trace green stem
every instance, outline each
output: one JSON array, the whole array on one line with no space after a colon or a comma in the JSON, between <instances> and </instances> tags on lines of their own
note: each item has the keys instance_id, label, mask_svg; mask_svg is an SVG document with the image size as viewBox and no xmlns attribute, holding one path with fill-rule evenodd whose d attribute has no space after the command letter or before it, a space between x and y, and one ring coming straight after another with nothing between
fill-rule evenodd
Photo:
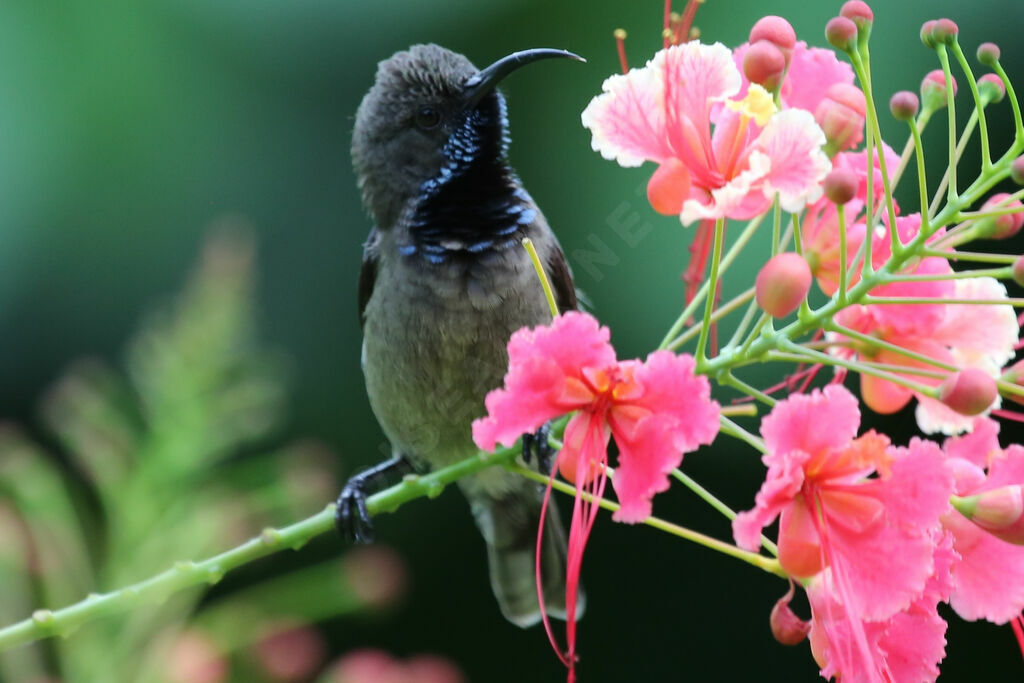
<instances>
[{"instance_id":1,"label":"green stem","mask_svg":"<svg viewBox=\"0 0 1024 683\"><path fill-rule=\"evenodd\" d=\"M57 635L66 636L83 624L104 616L127 611L141 604L156 604L176 592L195 586L216 583L229 571L261 557L286 549L299 549L311 539L333 529L335 508L333 504L317 514L280 529L267 528L258 536L232 549L200 561L183 561L159 574L117 590L101 594L91 594L81 601L57 610L39 609L27 619L0 629L0 651L22 644ZM437 497L447 484L491 466L510 462L522 451L519 447L500 449L493 454L481 453L427 475L406 477L402 482L367 498L367 509L371 515L393 511L406 502L423 497Z\"/></svg>"},{"instance_id":2,"label":"green stem","mask_svg":"<svg viewBox=\"0 0 1024 683\"><path fill-rule=\"evenodd\" d=\"M755 289L751 287L714 311L711 317L711 322L717 322L734 311L745 303L754 299L755 293ZM688 341L699 334L700 326L693 326L678 337L668 344L665 348L672 350L676 350Z\"/></svg>"},{"instance_id":3,"label":"green stem","mask_svg":"<svg viewBox=\"0 0 1024 683\"><path fill-rule=\"evenodd\" d=\"M972 112L957 145L955 156L956 163L958 164L965 150L977 121L977 112ZM927 212L929 216L933 216L937 210L949 182L949 170L947 166L942 178ZM922 208L927 205L926 200L920 204Z\"/></svg>"},{"instance_id":4,"label":"green stem","mask_svg":"<svg viewBox=\"0 0 1024 683\"><path fill-rule=\"evenodd\" d=\"M916 156L920 207L924 208L927 204L927 184L925 162L921 138L916 123L912 120L908 122L911 130L911 134L914 142L915 156ZM929 213L921 211L921 231L926 232L930 232L929 227Z\"/></svg>"},{"instance_id":5,"label":"green stem","mask_svg":"<svg viewBox=\"0 0 1024 683\"><path fill-rule=\"evenodd\" d=\"M731 420L724 416L720 416L720 432L743 441L757 450L762 453L767 453L767 448L762 438L754 435Z\"/></svg>"},{"instance_id":6,"label":"green stem","mask_svg":"<svg viewBox=\"0 0 1024 683\"><path fill-rule=\"evenodd\" d=\"M714 306L715 292L717 288L720 275L721 258L725 219L721 218L715 221L714 232L714 239L711 268L708 281L708 293L705 298L706 302L705 311L702 321L695 356L699 367L700 363L706 359L706 349Z\"/></svg>"},{"instance_id":7,"label":"green stem","mask_svg":"<svg viewBox=\"0 0 1024 683\"><path fill-rule=\"evenodd\" d=\"M730 373L725 373L718 379L721 383L737 389L742 392L759 400L769 406L774 406L777 401L769 395L739 379Z\"/></svg>"},{"instance_id":8,"label":"green stem","mask_svg":"<svg viewBox=\"0 0 1024 683\"><path fill-rule=\"evenodd\" d=\"M897 275L891 275L884 280L888 283L899 282L918 282L965 279L970 279L978 277L990 277L998 279L1007 279L1012 277L1012 266L1005 266L1000 268L965 270L948 273Z\"/></svg>"},{"instance_id":9,"label":"green stem","mask_svg":"<svg viewBox=\"0 0 1024 683\"><path fill-rule=\"evenodd\" d=\"M941 63L946 84L948 133L948 157L949 185L947 191L947 203L952 203L958 198L957 165L956 150L958 146L957 141L955 105L953 88L950 86L953 82L945 45L939 43L936 47L937 55Z\"/></svg>"},{"instance_id":10,"label":"green stem","mask_svg":"<svg viewBox=\"0 0 1024 683\"><path fill-rule=\"evenodd\" d=\"M987 126L984 110L984 103L981 98L973 72L959 44L954 40L952 47L953 52L966 76L975 104L975 109L974 113L977 117L979 126L979 134L981 145L982 159L981 174L987 173L992 167L989 144ZM970 134L965 130L964 138Z\"/></svg>"},{"instance_id":11,"label":"green stem","mask_svg":"<svg viewBox=\"0 0 1024 683\"><path fill-rule=\"evenodd\" d=\"M860 301L864 304L884 304L941 305L955 304L974 305L1011 305L1015 307L1024 307L1024 298L990 299L966 299L944 298L940 299L924 297L886 297L866 296Z\"/></svg>"},{"instance_id":12,"label":"green stem","mask_svg":"<svg viewBox=\"0 0 1024 683\"><path fill-rule=\"evenodd\" d=\"M531 239L527 237L522 239L522 245L527 251L542 287L553 318L559 315L558 307L548 278L535 247Z\"/></svg>"},{"instance_id":13,"label":"green stem","mask_svg":"<svg viewBox=\"0 0 1024 683\"><path fill-rule=\"evenodd\" d=\"M826 325L825 329L862 342L872 348L884 349L911 359L953 372L959 370L956 366L948 364L920 353L914 352L900 346L846 327L836 323L832 322Z\"/></svg>"},{"instance_id":14,"label":"green stem","mask_svg":"<svg viewBox=\"0 0 1024 683\"><path fill-rule=\"evenodd\" d=\"M1015 255L978 252L956 251L947 251L925 248L920 253L922 257L938 257L945 258L951 261L970 261L982 263L1001 263L1012 264L1020 257Z\"/></svg>"},{"instance_id":15,"label":"green stem","mask_svg":"<svg viewBox=\"0 0 1024 683\"><path fill-rule=\"evenodd\" d=\"M745 562L765 571L784 578L789 577L779 564L778 560L747 551L709 536L653 516L641 521L646 525L668 533ZM578 495L584 500L613 513L621 507L616 503L603 498L598 498L584 491L579 491L573 486L556 479L552 480L549 477L519 465L508 465L508 470L532 480L546 485L550 483L553 489L570 496Z\"/></svg>"},{"instance_id":16,"label":"green stem","mask_svg":"<svg viewBox=\"0 0 1024 683\"><path fill-rule=\"evenodd\" d=\"M839 282L838 299L841 303L845 304L847 300L848 278L847 265L847 255L848 245L847 230L844 206L836 204L840 241L840 253ZM864 241L869 241L867 234Z\"/></svg>"}]
</instances>

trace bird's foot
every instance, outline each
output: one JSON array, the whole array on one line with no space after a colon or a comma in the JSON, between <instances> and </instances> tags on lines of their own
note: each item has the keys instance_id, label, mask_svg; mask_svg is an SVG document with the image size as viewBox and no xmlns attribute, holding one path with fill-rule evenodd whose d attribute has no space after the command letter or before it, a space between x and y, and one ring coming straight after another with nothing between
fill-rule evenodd
<instances>
[{"instance_id":1,"label":"bird's foot","mask_svg":"<svg viewBox=\"0 0 1024 683\"><path fill-rule=\"evenodd\" d=\"M402 477L413 470L411 463L405 457L396 457L353 476L344 486L337 500L335 514L335 526L342 538L348 543L366 544L374 542L373 524L367 505L367 497L386 487L390 479Z\"/></svg>"},{"instance_id":2,"label":"bird's foot","mask_svg":"<svg viewBox=\"0 0 1024 683\"><path fill-rule=\"evenodd\" d=\"M551 428L550 423L545 423L535 433L522 435L522 455L524 460L528 465L536 457L537 469L542 473L546 475L551 472L554 456L558 453L549 443L549 437Z\"/></svg>"}]
</instances>

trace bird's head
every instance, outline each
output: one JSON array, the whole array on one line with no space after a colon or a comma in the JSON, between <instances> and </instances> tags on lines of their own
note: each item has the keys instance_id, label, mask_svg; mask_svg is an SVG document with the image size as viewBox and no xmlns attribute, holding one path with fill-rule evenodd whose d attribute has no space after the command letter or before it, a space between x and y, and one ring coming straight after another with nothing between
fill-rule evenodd
<instances>
[{"instance_id":1,"label":"bird's head","mask_svg":"<svg viewBox=\"0 0 1024 683\"><path fill-rule=\"evenodd\" d=\"M563 57L581 60L578 56L562 50L536 49L514 53L479 71L466 57L436 45L414 45L379 63L374 85L364 97L356 115L352 144L352 158L365 205L381 230L390 227L410 199L419 196L425 183L443 180L444 176L466 172L480 157L503 160L508 142L504 100L494 87L505 77L519 67L542 58Z\"/></svg>"}]
</instances>

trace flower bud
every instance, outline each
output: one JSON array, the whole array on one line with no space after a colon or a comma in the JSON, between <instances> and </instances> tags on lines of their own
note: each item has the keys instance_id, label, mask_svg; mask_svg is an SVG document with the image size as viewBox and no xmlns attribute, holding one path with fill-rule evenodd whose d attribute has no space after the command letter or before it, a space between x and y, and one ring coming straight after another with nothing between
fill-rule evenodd
<instances>
[{"instance_id":1,"label":"flower bud","mask_svg":"<svg viewBox=\"0 0 1024 683\"><path fill-rule=\"evenodd\" d=\"M997 74L990 73L982 76L978 79L979 94L982 100L984 106L993 102L999 102L1004 98L1006 91L1004 82Z\"/></svg>"},{"instance_id":2,"label":"flower bud","mask_svg":"<svg viewBox=\"0 0 1024 683\"><path fill-rule=\"evenodd\" d=\"M937 44L943 44L950 45L954 42L959 31L957 24L950 19L946 18L937 19L932 27L932 39Z\"/></svg>"},{"instance_id":3,"label":"flower bud","mask_svg":"<svg viewBox=\"0 0 1024 683\"><path fill-rule=\"evenodd\" d=\"M1012 544L1024 545L1024 493L1021 484L1005 486L968 497L952 497L951 502L955 508L969 520L998 538Z\"/></svg>"},{"instance_id":4,"label":"flower bud","mask_svg":"<svg viewBox=\"0 0 1024 683\"><path fill-rule=\"evenodd\" d=\"M831 19L827 22L825 30L825 35L828 42L833 46L848 53L855 46L857 35L857 25L851 20L845 17L839 16Z\"/></svg>"},{"instance_id":5,"label":"flower bud","mask_svg":"<svg viewBox=\"0 0 1024 683\"><path fill-rule=\"evenodd\" d=\"M976 55L979 62L987 66L994 66L996 62L1000 59L1001 54L1000 49L995 43L990 42L986 42L979 45L977 49Z\"/></svg>"},{"instance_id":6,"label":"flower bud","mask_svg":"<svg viewBox=\"0 0 1024 683\"><path fill-rule=\"evenodd\" d=\"M773 607L770 614L770 625L773 635L778 642L784 645L796 645L805 640L810 630L811 625L809 621L802 620L793 612L789 605L794 595L794 587L791 580L789 590L783 597L779 599Z\"/></svg>"},{"instance_id":7,"label":"flower bud","mask_svg":"<svg viewBox=\"0 0 1024 683\"><path fill-rule=\"evenodd\" d=\"M899 91L892 96L890 100L890 110L892 114L897 120L906 121L912 120L917 114L919 107L919 101L917 95L909 91Z\"/></svg>"},{"instance_id":8,"label":"flower bud","mask_svg":"<svg viewBox=\"0 0 1024 683\"><path fill-rule=\"evenodd\" d=\"M1020 185L1024 185L1024 155L1015 159L1011 164L1010 175L1014 182Z\"/></svg>"},{"instance_id":9,"label":"flower bud","mask_svg":"<svg viewBox=\"0 0 1024 683\"><path fill-rule=\"evenodd\" d=\"M861 32L869 33L873 22L873 12L869 6L861 0L848 0L842 7L840 11L840 16L852 20Z\"/></svg>"},{"instance_id":10,"label":"flower bud","mask_svg":"<svg viewBox=\"0 0 1024 683\"><path fill-rule=\"evenodd\" d=\"M922 24L920 31L920 38L923 44L927 47L934 49L935 45L933 35L933 31L937 20L928 20Z\"/></svg>"},{"instance_id":11,"label":"flower bud","mask_svg":"<svg viewBox=\"0 0 1024 683\"><path fill-rule=\"evenodd\" d=\"M866 105L863 92L854 85L846 83L835 83L826 90L825 95L817 106L814 113L815 119L826 135L828 152L834 153L846 149L851 149L859 144L863 138Z\"/></svg>"},{"instance_id":12,"label":"flower bud","mask_svg":"<svg viewBox=\"0 0 1024 683\"><path fill-rule=\"evenodd\" d=\"M998 388L995 380L982 370L974 368L966 368L950 375L939 387L939 400L953 410L963 415L970 416L981 414L991 406L998 396Z\"/></svg>"},{"instance_id":13,"label":"flower bud","mask_svg":"<svg viewBox=\"0 0 1024 683\"><path fill-rule=\"evenodd\" d=\"M1015 283L1024 288L1024 256L1020 256L1014 262L1012 268L1012 276Z\"/></svg>"},{"instance_id":14,"label":"flower bud","mask_svg":"<svg viewBox=\"0 0 1024 683\"><path fill-rule=\"evenodd\" d=\"M319 632L311 626L292 621L283 621L273 623L265 627L265 631L254 647L254 658L261 666L266 676L275 681L292 681L307 680L319 669L327 653L327 646Z\"/></svg>"},{"instance_id":15,"label":"flower bud","mask_svg":"<svg viewBox=\"0 0 1024 683\"><path fill-rule=\"evenodd\" d=\"M928 73L922 81L921 86L921 95L925 108L930 109L940 109L945 107L947 103L946 97L947 93L947 86L944 72L939 68ZM954 97L957 92L957 86L956 79L951 76L953 91Z\"/></svg>"},{"instance_id":16,"label":"flower bud","mask_svg":"<svg viewBox=\"0 0 1024 683\"><path fill-rule=\"evenodd\" d=\"M765 264L757 275L755 284L756 300L759 306L770 315L777 318L784 317L796 310L808 294L813 278L807 261L799 254L787 252L776 255Z\"/></svg>"},{"instance_id":17,"label":"flower bud","mask_svg":"<svg viewBox=\"0 0 1024 683\"><path fill-rule=\"evenodd\" d=\"M1018 361L1008 368L1006 368L1000 377L1000 381L1021 387L1024 386L1024 359ZM1016 260L1013 266L1014 280L1024 287L1024 255ZM1024 396L1013 393L1007 392L1003 395L1008 399L1024 406Z\"/></svg>"},{"instance_id":18,"label":"flower bud","mask_svg":"<svg viewBox=\"0 0 1024 683\"><path fill-rule=\"evenodd\" d=\"M647 194L649 202L654 210L664 215L680 215L685 200L689 197L691 185L690 175L683 162L675 158L669 158L659 166L650 179L647 186Z\"/></svg>"},{"instance_id":19,"label":"flower bud","mask_svg":"<svg viewBox=\"0 0 1024 683\"><path fill-rule=\"evenodd\" d=\"M760 85L769 91L777 90L782 81L787 66L785 54L774 44L766 40L761 40L750 45L743 57L743 71L749 81Z\"/></svg>"},{"instance_id":20,"label":"flower bud","mask_svg":"<svg viewBox=\"0 0 1024 683\"><path fill-rule=\"evenodd\" d=\"M1006 204L1005 200L1011 196L1007 193L998 193L993 195L983 204L981 211L1003 210L1016 207L1021 208L1022 212L986 217L978 220L975 228L979 236L992 239L1005 239L1015 236L1024 226L1024 205L1018 199Z\"/></svg>"},{"instance_id":21,"label":"flower bud","mask_svg":"<svg viewBox=\"0 0 1024 683\"><path fill-rule=\"evenodd\" d=\"M833 170L827 174L823 182L824 195L831 201L840 205L848 203L856 196L859 182L858 176L853 170L840 168Z\"/></svg>"},{"instance_id":22,"label":"flower bud","mask_svg":"<svg viewBox=\"0 0 1024 683\"><path fill-rule=\"evenodd\" d=\"M782 17L769 15L758 20L751 29L748 42L752 45L762 40L767 41L777 47L783 53L787 66L796 42L795 31L789 22Z\"/></svg>"}]
</instances>

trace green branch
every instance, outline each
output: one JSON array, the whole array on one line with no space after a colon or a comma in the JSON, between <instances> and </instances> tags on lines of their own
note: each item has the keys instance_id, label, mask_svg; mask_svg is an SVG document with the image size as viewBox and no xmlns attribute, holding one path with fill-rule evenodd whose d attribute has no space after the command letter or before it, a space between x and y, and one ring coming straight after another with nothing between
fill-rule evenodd
<instances>
[{"instance_id":1,"label":"green branch","mask_svg":"<svg viewBox=\"0 0 1024 683\"><path fill-rule=\"evenodd\" d=\"M141 604L159 603L172 594L194 586L216 583L229 571L264 556L286 549L299 549L311 539L332 529L334 525L334 507L333 503L317 514L280 529L267 528L258 536L230 550L197 562L183 561L157 575L117 590L101 594L91 594L81 601L57 610L41 609L34 612L30 618L0 629L0 651L19 645L54 636L66 636L84 624L104 616L127 611ZM423 497L433 498L440 494L447 485L461 478L495 465L510 463L521 451L519 447L498 449L494 454L482 453L426 475L410 475L398 484L367 498L367 508L371 516L393 511L406 502Z\"/></svg>"}]
</instances>

